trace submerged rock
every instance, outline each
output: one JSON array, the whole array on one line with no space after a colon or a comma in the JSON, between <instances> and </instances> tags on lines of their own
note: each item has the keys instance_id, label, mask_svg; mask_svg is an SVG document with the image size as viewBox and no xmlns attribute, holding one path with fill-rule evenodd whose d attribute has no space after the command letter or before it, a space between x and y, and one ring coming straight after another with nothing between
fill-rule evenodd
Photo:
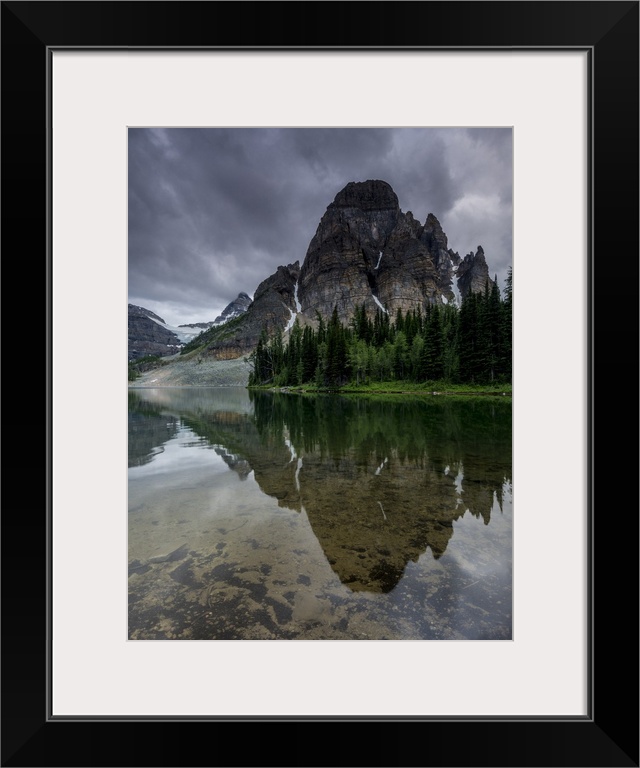
<instances>
[{"instance_id":1,"label":"submerged rock","mask_svg":"<svg viewBox=\"0 0 640 768\"><path fill-rule=\"evenodd\" d=\"M185 558L187 556L189 549L189 545L186 543L176 549L166 554L150 557L148 562L152 564L178 561Z\"/></svg>"}]
</instances>

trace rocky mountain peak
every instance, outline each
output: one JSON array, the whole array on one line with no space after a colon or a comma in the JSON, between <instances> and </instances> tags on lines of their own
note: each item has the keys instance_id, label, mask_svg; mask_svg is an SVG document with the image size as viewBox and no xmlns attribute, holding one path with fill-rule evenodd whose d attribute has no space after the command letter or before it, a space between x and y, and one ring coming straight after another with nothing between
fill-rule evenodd
<instances>
[{"instance_id":1,"label":"rocky mountain peak","mask_svg":"<svg viewBox=\"0 0 640 768\"><path fill-rule=\"evenodd\" d=\"M149 318L156 321L158 323L165 323L164 319L163 319L156 314L146 308L135 305L128 303L128 314L129 318L134 317Z\"/></svg>"},{"instance_id":2,"label":"rocky mountain peak","mask_svg":"<svg viewBox=\"0 0 640 768\"><path fill-rule=\"evenodd\" d=\"M457 268L458 286L462 297L466 296L470 293L484 292L487 281L490 289L495 282L489 276L489 271L484 252L482 246L478 246L475 255L472 251L466 255Z\"/></svg>"},{"instance_id":3,"label":"rocky mountain peak","mask_svg":"<svg viewBox=\"0 0 640 768\"><path fill-rule=\"evenodd\" d=\"M331 206L338 208L355 208L362 211L381 210L392 210L399 209L399 202L397 196L392 188L387 182L380 180L368 180L361 182L349 182L336 196Z\"/></svg>"},{"instance_id":4,"label":"rocky mountain peak","mask_svg":"<svg viewBox=\"0 0 640 768\"><path fill-rule=\"evenodd\" d=\"M249 304L246 310L219 328L212 328L203 343L206 355L219 359L235 359L253 350L257 345L263 330L270 336L277 332L281 332L291 324L298 311L297 294L297 287L300 270L299 260L291 264L279 266L275 272L259 284L255 291L253 302L245 293L245 297Z\"/></svg>"},{"instance_id":5,"label":"rocky mountain peak","mask_svg":"<svg viewBox=\"0 0 640 768\"><path fill-rule=\"evenodd\" d=\"M207 355L226 358L238 357L255 349L261 332L288 334L297 319L300 324L315 324L318 314L327 321L336 307L341 323L350 323L358 307L364 306L370 317L381 311L394 316L399 308L402 312L458 302L470 291L483 291L489 273L482 247L461 261L459 254L448 248L448 238L435 214L429 213L423 226L410 211L402 212L396 193L385 180L371 179L366 181L346 183L327 207L309 244L304 260L281 266L257 287L253 301L242 316L233 321L233 332L226 326L224 335L215 333L207 343Z\"/></svg>"},{"instance_id":6,"label":"rocky mountain peak","mask_svg":"<svg viewBox=\"0 0 640 768\"><path fill-rule=\"evenodd\" d=\"M216 317L213 323L209 323L206 327L216 326L221 325L238 316L246 311L251 303L250 297L245 292L240 292L236 298L226 306L222 313Z\"/></svg>"},{"instance_id":7,"label":"rocky mountain peak","mask_svg":"<svg viewBox=\"0 0 640 768\"><path fill-rule=\"evenodd\" d=\"M433 213L428 213L421 238L428 247L440 249L447 251L448 247L448 240L439 221Z\"/></svg>"},{"instance_id":8,"label":"rocky mountain peak","mask_svg":"<svg viewBox=\"0 0 640 768\"><path fill-rule=\"evenodd\" d=\"M369 180L362 182L349 182L336 196L333 203L328 207L309 246L300 274L300 300L303 312L329 317L335 305L342 322L349 322L358 306L364 305L370 317L380 309L392 313L425 308L429 304L454 302L457 296L452 289L452 280L459 257L448 249L447 238L434 214L429 214L424 226L410 212L402 213L396 193L385 180Z\"/></svg>"},{"instance_id":9,"label":"rocky mountain peak","mask_svg":"<svg viewBox=\"0 0 640 768\"><path fill-rule=\"evenodd\" d=\"M149 355L164 356L177 353L182 346L182 342L175 330L168 327L163 319L148 309L128 303L128 359L132 360Z\"/></svg>"}]
</instances>

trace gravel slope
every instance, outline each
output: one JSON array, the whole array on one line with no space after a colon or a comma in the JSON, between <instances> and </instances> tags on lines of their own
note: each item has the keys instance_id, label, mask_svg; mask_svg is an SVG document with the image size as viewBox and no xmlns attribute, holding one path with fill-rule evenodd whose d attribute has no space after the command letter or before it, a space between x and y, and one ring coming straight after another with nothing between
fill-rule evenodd
<instances>
[{"instance_id":1,"label":"gravel slope","mask_svg":"<svg viewBox=\"0 0 640 768\"><path fill-rule=\"evenodd\" d=\"M129 382L130 388L153 387L204 386L215 387L238 386L246 386L251 366L241 358L233 360L203 360L200 364L195 360L183 360L178 356L164 361L162 366L154 370L144 373L134 382Z\"/></svg>"}]
</instances>

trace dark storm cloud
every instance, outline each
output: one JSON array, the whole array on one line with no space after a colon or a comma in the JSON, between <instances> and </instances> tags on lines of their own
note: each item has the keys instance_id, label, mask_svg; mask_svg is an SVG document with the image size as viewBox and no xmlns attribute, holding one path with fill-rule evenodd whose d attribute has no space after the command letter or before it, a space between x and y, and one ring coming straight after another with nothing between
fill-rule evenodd
<instances>
[{"instance_id":1,"label":"dark storm cloud","mask_svg":"<svg viewBox=\"0 0 640 768\"><path fill-rule=\"evenodd\" d=\"M310 240L328 204L349 181L382 178L393 186L402 208L423 222L429 212L436 214L449 238L449 245L462 255L482 244L492 273L497 272L502 286L511 257L511 129L326 128L322 129L135 129L129 131L129 301L157 312L169 325L213 319L241 290L250 293L280 265L303 260Z\"/></svg>"}]
</instances>

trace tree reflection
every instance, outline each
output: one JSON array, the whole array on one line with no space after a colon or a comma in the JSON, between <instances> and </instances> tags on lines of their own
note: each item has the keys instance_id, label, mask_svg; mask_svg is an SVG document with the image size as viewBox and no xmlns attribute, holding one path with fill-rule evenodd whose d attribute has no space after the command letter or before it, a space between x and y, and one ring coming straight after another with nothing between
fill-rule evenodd
<instances>
[{"instance_id":1,"label":"tree reflection","mask_svg":"<svg viewBox=\"0 0 640 768\"><path fill-rule=\"evenodd\" d=\"M408 563L430 550L433 558L442 558L455 531L454 522L467 513L489 524L493 510L502 508L503 487L511 482L512 453L511 402L500 398L304 395L257 391L238 393L211 390L174 393L138 390L130 400L130 458L152 460L153 452L168 436L169 425L184 424L205 440L241 478L253 472L260 489L283 507L306 514L329 562L340 580L354 591L389 592L398 584Z\"/></svg>"}]
</instances>

